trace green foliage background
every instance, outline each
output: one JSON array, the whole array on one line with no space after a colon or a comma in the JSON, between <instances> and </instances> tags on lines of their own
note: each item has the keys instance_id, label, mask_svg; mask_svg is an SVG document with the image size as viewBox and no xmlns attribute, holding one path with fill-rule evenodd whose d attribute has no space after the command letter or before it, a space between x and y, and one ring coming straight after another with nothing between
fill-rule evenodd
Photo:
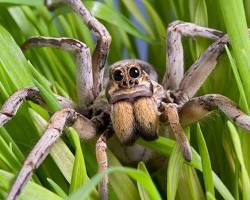
<instances>
[{"instance_id":1,"label":"green foliage background","mask_svg":"<svg viewBox=\"0 0 250 200\"><path fill-rule=\"evenodd\" d=\"M250 52L250 48L247 30L247 23L250 19L250 0L232 0L140 0L147 16L144 16L133 0L119 0L117 5L112 0L84 1L85 4L98 19L105 24L112 36L112 44L109 55L108 63L112 63L118 60L126 58L138 58L140 49L135 40L139 39L147 42L148 48L147 61L154 65L161 77L165 70L166 56L165 31L168 24L175 20L183 20L218 29L229 33L231 44L225 55L221 56L219 64L199 92L199 95L210 93L220 93L234 100L245 112L249 114L250 92L250 62L248 56ZM140 162L137 169L122 167L118 160L109 152L109 160L111 168L105 173L110 173L110 199L250 199L250 140L249 133L238 128L228 121L222 113L215 113L206 119L187 130L193 149L193 159L191 163L184 162L178 147L172 139L162 138L151 143L140 140L139 142L171 158L168 163L159 173L149 174L144 164ZM54 92L77 101L75 78L75 66L72 55L62 51L49 48L38 48L27 51L24 55L18 47L30 36L60 36L76 38L86 43L93 52L94 42L89 31L79 18L70 9L62 8L55 12L49 12L43 5L43 0L0 0L0 106L17 89L29 86L37 86L53 111L60 109L52 96ZM21 195L19 199L98 199L98 194L95 187L104 174L97 174L97 168L94 149L94 141L86 142L80 141L76 132L72 129L68 129L64 137L56 144L51 153L35 174ZM0 199L6 196L14 176L20 168L25 157L43 132L49 119L50 113L28 101L21 108L17 115L11 122L0 129ZM185 67L189 67L212 41L192 38L184 40L185 56ZM140 25L144 32L137 29L131 21L132 16Z\"/></svg>"}]
</instances>

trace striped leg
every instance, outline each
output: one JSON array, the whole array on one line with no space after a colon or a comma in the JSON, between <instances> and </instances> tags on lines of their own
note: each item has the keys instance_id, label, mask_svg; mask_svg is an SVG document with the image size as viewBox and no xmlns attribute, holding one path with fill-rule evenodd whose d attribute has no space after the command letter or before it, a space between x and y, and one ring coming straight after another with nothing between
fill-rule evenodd
<instances>
[{"instance_id":1,"label":"striped leg","mask_svg":"<svg viewBox=\"0 0 250 200\"><path fill-rule=\"evenodd\" d=\"M15 200L18 196L18 195L31 177L34 170L38 168L43 161L47 156L52 146L62 134L65 126L70 126L77 122L82 124L84 128L84 132L88 135L94 136L96 133L95 128L92 122L72 109L67 108L62 110L55 113L52 117L49 123L48 128L29 154L24 163L6 199L7 200Z\"/></svg>"},{"instance_id":2,"label":"striped leg","mask_svg":"<svg viewBox=\"0 0 250 200\"><path fill-rule=\"evenodd\" d=\"M22 104L23 102L28 100L38 104L41 105L46 108L46 107L45 103L40 95L38 90L35 88L30 87L28 88L20 89L9 97L9 99L5 102L0 111L0 127L2 126L13 118L16 114L19 108ZM75 106L73 102L68 99L65 98L60 96L56 96L57 99L59 104L61 105L61 108L74 108Z\"/></svg>"},{"instance_id":3,"label":"striped leg","mask_svg":"<svg viewBox=\"0 0 250 200\"><path fill-rule=\"evenodd\" d=\"M233 101L232 101L228 98L222 95L216 94L210 94L202 96L193 98L186 103L180 108L179 112L180 120L182 124L187 125L200 120L201 119L211 112L211 111L218 110L222 111L231 121L235 123L240 127L250 131L250 116L247 115L238 108Z\"/></svg>"},{"instance_id":4,"label":"striped leg","mask_svg":"<svg viewBox=\"0 0 250 200\"><path fill-rule=\"evenodd\" d=\"M180 21L176 21L172 23L168 26L167 33L167 62L168 62L166 71L164 75L163 82L162 84L165 89L175 90L179 88L179 85L183 77L184 73L184 66L183 68L184 62L182 39L184 37L192 37L190 38L198 37L202 37L209 38L215 40L216 40L223 36L225 34L220 31L213 29L205 27L199 26L195 24Z\"/></svg>"},{"instance_id":5,"label":"striped leg","mask_svg":"<svg viewBox=\"0 0 250 200\"><path fill-rule=\"evenodd\" d=\"M55 3L54 3L50 0L45 0L45 4L49 7L47 8L55 9L63 4L67 4L70 7L79 15L89 28L89 30L92 30L97 36L97 43L94 52L92 56L93 80L93 93L94 97L98 96L98 95L102 88L104 72L104 68L109 49L111 42L111 37L109 33L103 24L102 24L94 17L91 14L86 8L82 2L81 0L60 0Z\"/></svg>"}]
</instances>

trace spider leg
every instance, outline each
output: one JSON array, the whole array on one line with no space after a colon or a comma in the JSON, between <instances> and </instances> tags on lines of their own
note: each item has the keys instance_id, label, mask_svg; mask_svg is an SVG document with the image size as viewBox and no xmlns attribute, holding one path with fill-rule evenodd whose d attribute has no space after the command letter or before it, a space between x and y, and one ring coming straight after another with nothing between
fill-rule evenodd
<instances>
[{"instance_id":1,"label":"spider leg","mask_svg":"<svg viewBox=\"0 0 250 200\"><path fill-rule=\"evenodd\" d=\"M192 159L192 154L190 145L183 129L180 123L177 107L177 105L172 103L167 103L169 104L162 103L162 104L164 107L164 112L163 112L161 117L162 121L166 121L166 118L169 123L170 128L171 128L175 135L177 143L180 145L184 157L187 161L191 161Z\"/></svg>"},{"instance_id":2,"label":"spider leg","mask_svg":"<svg viewBox=\"0 0 250 200\"><path fill-rule=\"evenodd\" d=\"M20 89L10 96L8 100L5 102L0 111L0 127L2 126L10 120L15 116L19 108L25 100L29 100L40 105L41 105L46 108L45 102L43 100L39 93L38 89L30 87L28 88ZM75 107L74 103L64 97L57 95L56 97L58 101L62 108L66 108L66 107L70 108L74 108Z\"/></svg>"},{"instance_id":3,"label":"spider leg","mask_svg":"<svg viewBox=\"0 0 250 200\"><path fill-rule=\"evenodd\" d=\"M93 88L94 98L98 95L102 88L102 82L104 74L104 68L109 49L111 42L111 37L109 33L103 24L102 24L94 17L91 14L86 8L82 2L81 0L60 0L55 3L52 3L51 0L45 0L45 4L50 8L54 9L58 7L63 3L67 4L69 6L79 15L89 28L91 30L97 35L97 43L92 57L93 77Z\"/></svg>"},{"instance_id":4,"label":"spider leg","mask_svg":"<svg viewBox=\"0 0 250 200\"><path fill-rule=\"evenodd\" d=\"M66 51L72 51L76 53L76 57L77 73L76 72L77 80L77 85L78 93L81 105L88 105L93 102L94 98L93 89L93 77L91 59L91 54L89 49L87 45L77 40L68 38L64 38L44 37L39 36L37 37L32 37L27 40L22 46L22 49L25 50L30 47L50 47L59 48Z\"/></svg>"},{"instance_id":5,"label":"spider leg","mask_svg":"<svg viewBox=\"0 0 250 200\"><path fill-rule=\"evenodd\" d=\"M100 172L104 172L108 167L108 162L106 150L107 148L107 141L112 135L113 131L111 127L109 126L104 132L98 139L96 145L96 157L98 165L98 171ZM100 198L102 200L108 200L108 177L109 176L105 175L102 180L99 186L99 194L101 195Z\"/></svg>"},{"instance_id":6,"label":"spider leg","mask_svg":"<svg viewBox=\"0 0 250 200\"><path fill-rule=\"evenodd\" d=\"M181 99L184 98L185 103L188 99L192 98L199 89L204 82L215 67L217 63L218 57L224 52L225 46L229 42L228 40L228 36L226 35L219 39L207 48L205 51L193 65L188 69L183 78L180 84L180 86L178 90L179 92L179 97L177 97Z\"/></svg>"},{"instance_id":7,"label":"spider leg","mask_svg":"<svg viewBox=\"0 0 250 200\"><path fill-rule=\"evenodd\" d=\"M166 72L165 72L162 84L165 89L169 89L171 90L178 89L180 83L183 77L184 71L184 61L182 41L182 37L202 37L209 38L214 40L218 39L224 35L224 33L215 29L208 28L197 25L196 24L179 21L175 21L168 26L167 31L167 67L168 65Z\"/></svg>"},{"instance_id":8,"label":"spider leg","mask_svg":"<svg viewBox=\"0 0 250 200\"><path fill-rule=\"evenodd\" d=\"M235 123L240 127L249 131L250 131L250 116L247 115L237 107L235 103L228 98L222 95L216 94L209 94L204 96L196 97L191 99L182 106L179 111L180 120L183 125L187 125L192 123L198 121L214 110L219 110L223 112L231 121Z\"/></svg>"},{"instance_id":9,"label":"spider leg","mask_svg":"<svg viewBox=\"0 0 250 200\"><path fill-rule=\"evenodd\" d=\"M20 171L6 199L7 200L12 200L16 199L18 195L27 182L31 178L33 170L37 169L49 153L50 149L52 146L62 134L62 132L65 126L72 126L75 122L82 123L85 127L84 131L93 136L97 133L93 123L88 119L78 113L75 110L68 108L62 110L55 113L52 117L49 124L47 129L36 145L34 147L26 159L23 166Z\"/></svg>"}]
</instances>

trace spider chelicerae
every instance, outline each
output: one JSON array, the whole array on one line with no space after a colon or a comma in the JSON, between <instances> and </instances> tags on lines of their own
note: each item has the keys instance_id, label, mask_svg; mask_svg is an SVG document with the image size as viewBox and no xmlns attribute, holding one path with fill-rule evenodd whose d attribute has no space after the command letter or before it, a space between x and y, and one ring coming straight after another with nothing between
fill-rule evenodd
<instances>
[{"instance_id":1,"label":"spider chelicerae","mask_svg":"<svg viewBox=\"0 0 250 200\"><path fill-rule=\"evenodd\" d=\"M49 153L50 148L62 134L64 126L73 126L84 140L98 137L96 145L96 155L100 173L108 168L106 149L108 140L113 140L111 147L124 162L137 162L141 160L146 162L155 156L152 152L134 143L139 136L146 140L155 140L159 134L158 127L161 122L172 130L183 153L184 158L189 162L192 158L191 149L182 127L200 120L212 111L218 109L225 113L227 117L241 127L250 131L250 118L235 106L233 102L226 97L218 94L211 94L198 97L193 97L215 67L218 58L224 50L224 46L228 43L228 37L223 32L189 23L178 21L171 23L167 30L167 56L168 66L161 84L157 82L157 75L153 67L148 63L141 60L133 59L118 61L109 67L109 76L105 76L105 64L111 42L110 34L104 26L90 14L80 0L63 0L56 4L51 4L47 1L48 7L55 9L63 2L74 10L97 36L97 43L92 56L88 46L77 40L68 38L34 37L29 38L22 46L23 50L32 47L52 47L74 52L76 56L78 94L80 101L80 105L76 106L72 101L60 96L55 96L63 109L55 113L52 117L47 129L44 134L27 157L7 197L8 200L16 199L19 193L31 176L33 171L39 166ZM2 126L14 117L18 109L25 100L29 100L44 106L44 101L36 88L26 88L18 91L9 98L3 106L0 113L0 126ZM209 46L195 63L184 74L182 37L205 37L216 41ZM105 176L100 185L100 191L101 199L107 199L108 191L107 186L109 177ZM130 152L123 156L120 152ZM139 150L142 154L136 154Z\"/></svg>"}]
</instances>

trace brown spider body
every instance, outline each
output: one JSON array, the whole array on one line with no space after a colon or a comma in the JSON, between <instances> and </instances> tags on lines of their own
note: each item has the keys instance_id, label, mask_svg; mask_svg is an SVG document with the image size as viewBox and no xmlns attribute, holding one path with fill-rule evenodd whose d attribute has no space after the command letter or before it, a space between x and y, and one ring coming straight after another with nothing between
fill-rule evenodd
<instances>
[{"instance_id":1,"label":"brown spider body","mask_svg":"<svg viewBox=\"0 0 250 200\"><path fill-rule=\"evenodd\" d=\"M135 62L135 64L125 65L123 66L114 64L115 67L111 67L110 72L110 76L108 86L106 90L106 95L109 102L111 106L111 119L114 131L116 135L119 139L122 144L133 144L139 136L147 140L152 140L157 138L157 132L158 116L157 105L153 97L153 85L147 73L143 70L139 64Z\"/></svg>"}]
</instances>

